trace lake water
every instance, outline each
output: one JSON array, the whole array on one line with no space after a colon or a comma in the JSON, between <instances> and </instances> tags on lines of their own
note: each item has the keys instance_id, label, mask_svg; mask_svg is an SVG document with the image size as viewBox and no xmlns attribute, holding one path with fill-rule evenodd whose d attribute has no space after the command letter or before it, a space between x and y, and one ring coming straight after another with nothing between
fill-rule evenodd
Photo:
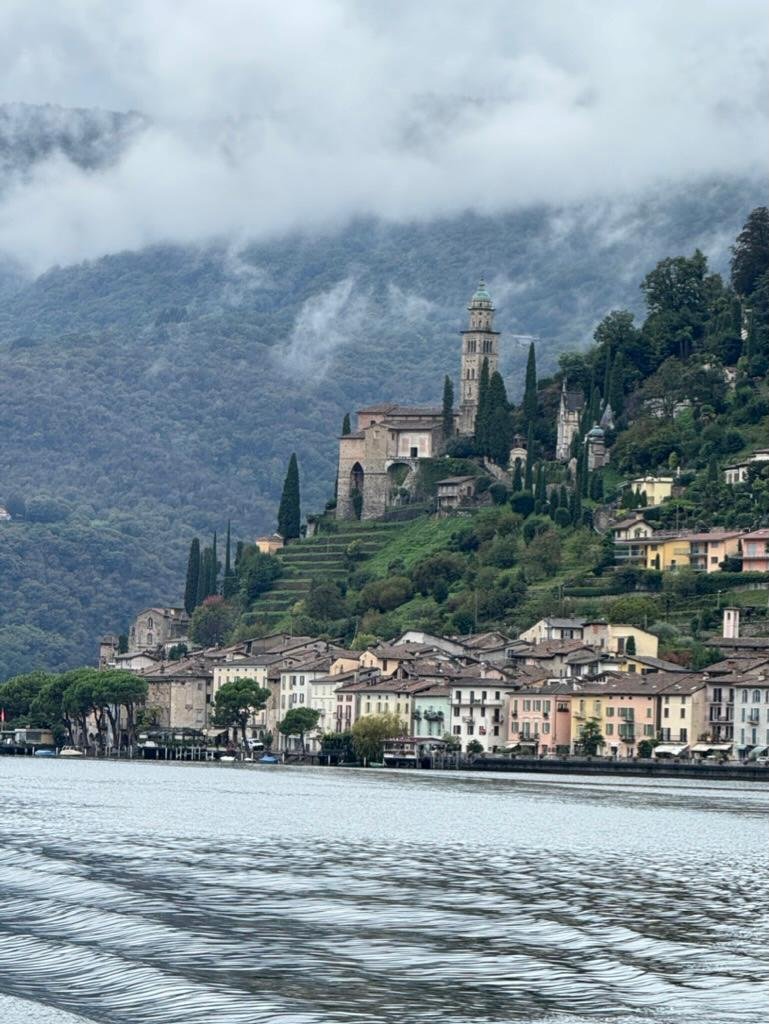
<instances>
[{"instance_id":1,"label":"lake water","mask_svg":"<svg viewBox=\"0 0 769 1024\"><path fill-rule=\"evenodd\" d=\"M699 1022L744 1024L766 1020L767 792L756 784L590 778L159 764L124 764L0 758L0 1020L7 1024L199 1024L423 1024Z\"/></svg>"}]
</instances>

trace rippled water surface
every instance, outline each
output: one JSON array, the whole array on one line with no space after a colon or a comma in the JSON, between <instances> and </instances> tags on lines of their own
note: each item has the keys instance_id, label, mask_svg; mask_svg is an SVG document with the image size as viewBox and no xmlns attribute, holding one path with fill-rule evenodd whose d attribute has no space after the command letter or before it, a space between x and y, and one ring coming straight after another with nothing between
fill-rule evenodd
<instances>
[{"instance_id":1,"label":"rippled water surface","mask_svg":"<svg viewBox=\"0 0 769 1024\"><path fill-rule=\"evenodd\" d=\"M259 767L95 763L0 758L0 1020L9 1024L183 1024L425 1024L637 1022L757 1022L766 1020L766 790L754 784L503 776Z\"/></svg>"}]
</instances>

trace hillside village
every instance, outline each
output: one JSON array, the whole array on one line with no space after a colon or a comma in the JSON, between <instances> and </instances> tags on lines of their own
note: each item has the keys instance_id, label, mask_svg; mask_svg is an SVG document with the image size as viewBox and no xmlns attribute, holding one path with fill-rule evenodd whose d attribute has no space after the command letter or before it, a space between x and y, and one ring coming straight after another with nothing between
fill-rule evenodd
<instances>
[{"instance_id":1,"label":"hillside village","mask_svg":"<svg viewBox=\"0 0 769 1024\"><path fill-rule=\"evenodd\" d=\"M191 543L183 606L145 608L125 633L102 638L97 671L137 680L129 700L99 696L98 676L19 677L0 688L7 720L66 728L70 742L102 750L128 744L155 750L160 740L217 752L221 745L270 746L285 756L352 756L351 738L362 719L391 714L388 745L407 760L437 749L494 754L755 759L769 750L769 285L767 278L769 212L755 210L735 244L731 286L709 273L702 253L663 261L643 282L649 316L639 328L630 314L615 310L599 324L591 350L562 355L559 374L539 380L532 343L521 404L510 403L499 367L504 335L495 328L493 297L483 281L472 295L461 339L458 386L446 375L441 405L410 407L388 399L343 418L334 495L323 511L301 518L299 465L291 456L275 533L246 543ZM246 680L244 707L225 715L225 700Z\"/></svg>"}]
</instances>

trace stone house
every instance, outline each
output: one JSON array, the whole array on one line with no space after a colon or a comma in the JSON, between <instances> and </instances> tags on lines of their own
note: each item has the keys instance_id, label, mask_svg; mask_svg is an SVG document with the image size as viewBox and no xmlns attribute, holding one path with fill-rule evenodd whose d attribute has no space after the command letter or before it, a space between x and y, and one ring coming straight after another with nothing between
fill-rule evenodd
<instances>
[{"instance_id":1,"label":"stone house","mask_svg":"<svg viewBox=\"0 0 769 1024\"><path fill-rule=\"evenodd\" d=\"M194 657L176 662L164 663L159 668L147 670L141 673L148 683L147 708L155 709L155 724L163 728L204 730L209 726L213 693L213 672L203 659Z\"/></svg>"},{"instance_id":2,"label":"stone house","mask_svg":"<svg viewBox=\"0 0 769 1024\"><path fill-rule=\"evenodd\" d=\"M437 485L437 507L439 512L451 512L463 505L472 503L475 493L476 478L472 476L458 476L445 478L439 481Z\"/></svg>"},{"instance_id":3,"label":"stone house","mask_svg":"<svg viewBox=\"0 0 769 1024\"><path fill-rule=\"evenodd\" d=\"M172 607L153 607L145 609L138 614L131 626L129 634L129 651L151 649L170 641L186 639L190 619L184 608Z\"/></svg>"}]
</instances>

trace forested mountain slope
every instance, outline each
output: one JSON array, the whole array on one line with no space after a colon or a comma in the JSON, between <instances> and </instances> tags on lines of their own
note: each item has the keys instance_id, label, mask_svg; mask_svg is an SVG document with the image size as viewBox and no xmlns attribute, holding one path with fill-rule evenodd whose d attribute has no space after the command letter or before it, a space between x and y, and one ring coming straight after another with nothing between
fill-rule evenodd
<instances>
[{"instance_id":1,"label":"forested mountain slope","mask_svg":"<svg viewBox=\"0 0 769 1024\"><path fill-rule=\"evenodd\" d=\"M458 369L458 339L469 294L483 273L496 300L510 394L516 398L528 342L514 341L512 334L536 336L540 370L554 367L560 351L586 345L598 320L612 307L640 308L639 281L660 257L704 248L716 270L726 266L729 244L762 192L751 182L714 183L692 195L674 194L567 210L535 209L493 218L470 216L425 224L389 225L363 220L322 237L293 237L244 247L160 248L116 254L90 263L54 269L29 282L7 274L0 296L0 500L27 504L27 517L0 526L0 678L38 664L59 668L92 659L98 633L123 625L143 602L179 600L188 539L233 521L233 536L247 538L270 527L289 452L298 451L305 511L321 506L333 489L336 436L344 412L375 398L438 402L443 376Z\"/></svg>"}]
</instances>

